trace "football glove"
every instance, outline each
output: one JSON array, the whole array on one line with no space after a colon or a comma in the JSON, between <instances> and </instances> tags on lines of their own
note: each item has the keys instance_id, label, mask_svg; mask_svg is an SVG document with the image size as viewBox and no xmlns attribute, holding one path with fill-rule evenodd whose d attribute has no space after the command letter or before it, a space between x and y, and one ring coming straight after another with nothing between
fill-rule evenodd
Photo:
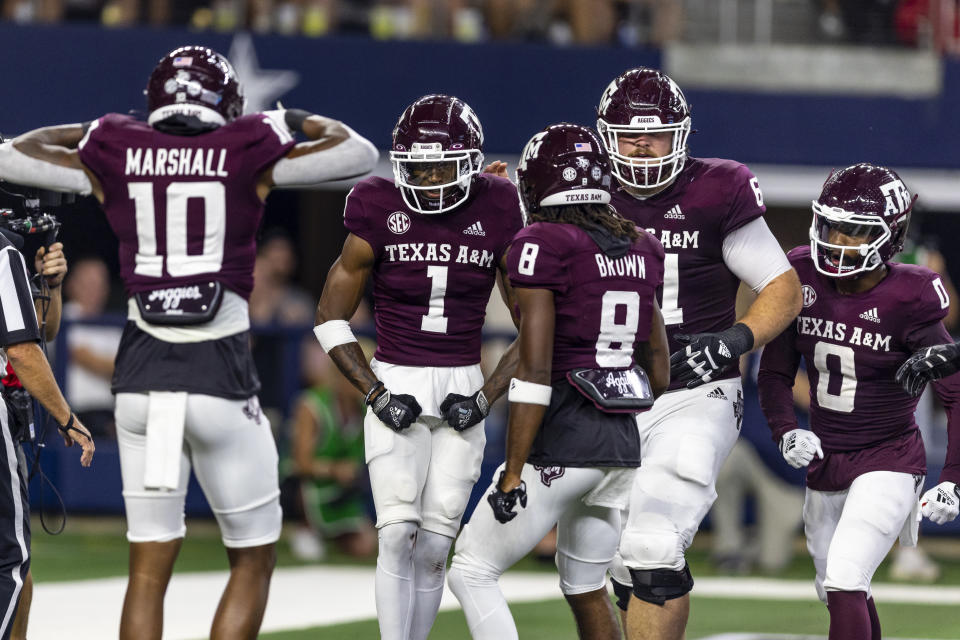
<instances>
[{"instance_id":1,"label":"football glove","mask_svg":"<svg viewBox=\"0 0 960 640\"><path fill-rule=\"evenodd\" d=\"M793 467L798 469L808 466L815 456L823 459L824 455L822 449L820 439L813 432L803 429L794 429L783 435L780 442L780 450L785 460Z\"/></svg>"},{"instance_id":2,"label":"football glove","mask_svg":"<svg viewBox=\"0 0 960 640\"><path fill-rule=\"evenodd\" d=\"M527 495L525 482L521 481L520 485L508 492L504 492L498 488L505 472L501 471L499 478L493 490L488 494L487 499L493 510L494 516L500 523L506 523L517 517L516 507L518 501L521 507L525 508L527 504Z\"/></svg>"},{"instance_id":3,"label":"football glove","mask_svg":"<svg viewBox=\"0 0 960 640\"><path fill-rule=\"evenodd\" d=\"M393 394L388 390L384 389L381 393L370 399L368 404L379 419L389 427L398 432L408 428L417 418L421 412L421 407L413 396L408 394Z\"/></svg>"},{"instance_id":4,"label":"football glove","mask_svg":"<svg viewBox=\"0 0 960 640\"><path fill-rule=\"evenodd\" d=\"M920 395L926 383L935 381L953 374L960 370L960 343L950 343L928 347L921 349L908 358L901 366L896 373L896 380L908 394L914 397Z\"/></svg>"},{"instance_id":5,"label":"football glove","mask_svg":"<svg viewBox=\"0 0 960 640\"><path fill-rule=\"evenodd\" d=\"M686 346L672 354L670 360L671 369L670 374L672 380L686 383L687 388L694 388L710 381L718 376L725 370L738 361L739 357L753 348L754 338L752 331L744 323L736 323L730 328L719 333L679 334L674 337L676 341Z\"/></svg>"},{"instance_id":6,"label":"football glove","mask_svg":"<svg viewBox=\"0 0 960 640\"><path fill-rule=\"evenodd\" d=\"M924 493L920 498L922 515L938 525L954 520L960 513L960 490L954 482L943 482Z\"/></svg>"},{"instance_id":7,"label":"football glove","mask_svg":"<svg viewBox=\"0 0 960 640\"><path fill-rule=\"evenodd\" d=\"M457 431L462 431L475 425L482 421L489 413L489 404L481 389L469 397L458 394L449 393L441 404L440 409L442 415L449 424Z\"/></svg>"}]
</instances>

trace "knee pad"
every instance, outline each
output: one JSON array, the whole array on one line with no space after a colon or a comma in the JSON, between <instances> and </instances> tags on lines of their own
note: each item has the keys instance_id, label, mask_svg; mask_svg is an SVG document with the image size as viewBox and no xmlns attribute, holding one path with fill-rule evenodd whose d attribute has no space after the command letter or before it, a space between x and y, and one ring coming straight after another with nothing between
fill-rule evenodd
<instances>
[{"instance_id":1,"label":"knee pad","mask_svg":"<svg viewBox=\"0 0 960 640\"><path fill-rule=\"evenodd\" d=\"M634 569L630 570L633 581L633 594L644 601L661 606L668 600L674 599L683 596L692 590L694 583L688 566L684 565L683 569L679 571L664 569L642 570Z\"/></svg>"},{"instance_id":2,"label":"knee pad","mask_svg":"<svg viewBox=\"0 0 960 640\"><path fill-rule=\"evenodd\" d=\"M438 525L430 530L455 537L474 486L480 475L484 437L482 431L463 434L441 427L433 431L431 443L432 455L422 503L424 526L430 528L429 524Z\"/></svg>"},{"instance_id":3,"label":"knee pad","mask_svg":"<svg viewBox=\"0 0 960 640\"><path fill-rule=\"evenodd\" d=\"M127 519L127 540L132 543L155 542L166 542L184 537L186 530L184 515L185 492L173 492L164 494L140 492L124 492L123 496Z\"/></svg>"},{"instance_id":4,"label":"knee pad","mask_svg":"<svg viewBox=\"0 0 960 640\"><path fill-rule=\"evenodd\" d=\"M561 591L565 595L577 595L603 589L608 566L608 562L598 563L588 562L571 557L559 551L556 555L556 562L560 578Z\"/></svg>"},{"instance_id":5,"label":"knee pad","mask_svg":"<svg viewBox=\"0 0 960 640\"><path fill-rule=\"evenodd\" d=\"M628 529L624 531L621 542L620 551L626 565L631 568L650 569L678 569L685 564L683 551L685 546L678 532L666 518L657 514L647 514L650 518L643 521L648 525L663 525L642 530Z\"/></svg>"},{"instance_id":6,"label":"knee pad","mask_svg":"<svg viewBox=\"0 0 960 640\"><path fill-rule=\"evenodd\" d=\"M258 546L275 543L279 539L282 526L282 513L279 502L279 490L270 498L261 504L251 507L227 511L213 511L220 527L224 546L228 548L241 548Z\"/></svg>"},{"instance_id":7,"label":"knee pad","mask_svg":"<svg viewBox=\"0 0 960 640\"><path fill-rule=\"evenodd\" d=\"M632 591L632 586L620 583L616 578L611 577L611 583L616 599L615 605L623 611L627 611L631 593Z\"/></svg>"},{"instance_id":8,"label":"knee pad","mask_svg":"<svg viewBox=\"0 0 960 640\"><path fill-rule=\"evenodd\" d=\"M456 480L444 486L439 492L439 507L440 515L447 519L459 521L465 510L474 484L468 480L456 481Z\"/></svg>"},{"instance_id":9,"label":"knee pad","mask_svg":"<svg viewBox=\"0 0 960 640\"><path fill-rule=\"evenodd\" d=\"M825 577L823 581L823 587L825 591L868 591L871 576L866 575L865 570L856 563L845 560L828 561Z\"/></svg>"}]
</instances>

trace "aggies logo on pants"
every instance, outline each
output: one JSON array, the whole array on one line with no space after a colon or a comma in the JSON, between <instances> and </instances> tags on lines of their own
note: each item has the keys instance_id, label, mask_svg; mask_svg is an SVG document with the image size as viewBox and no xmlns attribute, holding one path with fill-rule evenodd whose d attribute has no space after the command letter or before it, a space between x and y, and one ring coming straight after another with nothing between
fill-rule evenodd
<instances>
[{"instance_id":1,"label":"aggies logo on pants","mask_svg":"<svg viewBox=\"0 0 960 640\"><path fill-rule=\"evenodd\" d=\"M551 485L552 481L563 476L565 472L565 467L557 466L547 466L533 465L536 470L540 472L540 479L543 484L548 487Z\"/></svg>"}]
</instances>

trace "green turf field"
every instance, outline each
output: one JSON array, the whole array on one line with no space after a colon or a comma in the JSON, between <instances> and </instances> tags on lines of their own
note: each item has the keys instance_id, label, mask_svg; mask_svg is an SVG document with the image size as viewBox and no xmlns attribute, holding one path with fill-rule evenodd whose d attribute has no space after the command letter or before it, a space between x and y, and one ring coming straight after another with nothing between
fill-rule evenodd
<instances>
[{"instance_id":1,"label":"green turf field","mask_svg":"<svg viewBox=\"0 0 960 640\"><path fill-rule=\"evenodd\" d=\"M38 583L125 575L127 570L127 548L122 520L114 519L71 520L64 535L52 536L43 533L37 521L34 528L34 575ZM814 601L780 601L699 597L694 595L688 636L691 640L725 632L757 632L825 635L827 627L826 608ZM886 636L903 638L960 639L960 607L949 606L893 604L880 601L878 605ZM565 603L559 600L511 605L523 640L562 640L576 637L571 615ZM226 556L215 527L209 522L191 523L177 566L177 571L223 570L227 568ZM357 623L261 635L268 640L295 640L311 638L377 638L376 620ZM940 539L924 542L939 563L943 573L936 584L960 586L960 546L954 541ZM461 611L440 613L432 638L443 640L468 637ZM687 556L694 576L719 576L709 561L704 539L699 538ZM814 567L798 542L797 556L780 578L812 581ZM522 561L515 569L527 571L556 571L551 563L528 558ZM278 566L303 565L293 558L282 541L278 548ZM327 564L358 564L354 561L332 553ZM877 581L888 581L886 562L877 572ZM375 562L371 559L361 563L370 566ZM372 599L372 594L357 594Z\"/></svg>"},{"instance_id":2,"label":"green turf field","mask_svg":"<svg viewBox=\"0 0 960 640\"><path fill-rule=\"evenodd\" d=\"M764 632L826 635L828 624L826 608L817 602L803 602L717 599L694 597L692 603L688 636L691 640L725 632ZM956 607L880 604L878 608L885 636L905 638L954 639L960 637L960 611ZM519 637L524 640L577 640L572 617L565 602L555 601L510 605L518 627ZM319 638L377 638L377 625L375 620L364 622L280 633L261 634L261 638L272 640L303 640ZM465 621L461 611L440 613L430 640L468 638Z\"/></svg>"}]
</instances>

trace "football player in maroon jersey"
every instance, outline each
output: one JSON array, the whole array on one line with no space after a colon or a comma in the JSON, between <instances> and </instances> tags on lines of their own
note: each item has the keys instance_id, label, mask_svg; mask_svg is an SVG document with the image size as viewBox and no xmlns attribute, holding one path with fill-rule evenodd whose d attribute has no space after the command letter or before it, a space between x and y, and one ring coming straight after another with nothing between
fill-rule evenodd
<instances>
[{"instance_id":1,"label":"football player in maroon jersey","mask_svg":"<svg viewBox=\"0 0 960 640\"><path fill-rule=\"evenodd\" d=\"M948 376L933 385L947 411L949 438L947 457L938 485L924 495L922 508L918 500L926 471L926 456L914 413L918 400L899 386L894 374L913 353L950 340L942 321L949 308L949 297L939 275L924 267L892 262L903 245L914 199L897 174L887 168L859 163L830 175L814 205L809 246L795 248L788 254L803 286L803 308L795 323L767 345L762 356L758 381L761 405L786 461L796 468L808 467L804 517L807 544L815 563L817 593L830 609L830 640L878 640L882 634L870 586L875 571L899 535L901 545L916 545L919 510L939 524L956 516L956 484L960 477L960 440L956 432L960 423L960 379ZM793 409L792 386L801 356L806 361L810 384L810 430L800 429Z\"/></svg>"},{"instance_id":2,"label":"football player in maroon jersey","mask_svg":"<svg viewBox=\"0 0 960 640\"><path fill-rule=\"evenodd\" d=\"M641 452L634 414L649 407L670 381L665 327L655 297L663 275L663 250L656 238L632 225L609 206L612 179L609 158L594 131L574 124L548 126L526 145L517 170L518 188L529 225L514 237L507 261L520 310L519 363L509 391L510 408L506 460L486 497L493 510L479 506L459 537L448 582L463 607L473 639L512 640L519 635L497 581L502 573L530 551L553 526L558 525L557 558L561 588L576 617L580 637L602 640L620 639L619 625L605 586L606 571L619 546L620 512L626 505Z\"/></svg>"},{"instance_id":3,"label":"football player in maroon jersey","mask_svg":"<svg viewBox=\"0 0 960 640\"><path fill-rule=\"evenodd\" d=\"M627 609L629 639L681 640L689 614L689 593L694 583L683 555L716 497L715 480L739 433L743 402L738 364L740 356L761 346L784 329L800 309L800 290L795 273L763 219L765 208L757 179L746 166L732 160L689 157L687 143L691 128L690 108L677 83L657 70L641 68L627 71L610 83L599 101L597 128L612 160L613 172L621 186L612 194L612 204L622 215L660 239L665 251L664 283L660 302L672 354L670 388L651 411L638 416L644 461L637 473L620 551L624 563L615 562L612 570L621 608ZM741 281L758 294L743 318L735 318L735 297Z\"/></svg>"},{"instance_id":4,"label":"football player in maroon jersey","mask_svg":"<svg viewBox=\"0 0 960 640\"><path fill-rule=\"evenodd\" d=\"M208 48L181 47L162 57L149 78L145 92L149 113L146 122L112 113L88 123L38 129L0 146L0 176L22 183L96 196L119 240L121 274L128 293L128 320L119 348L113 381L130 554L129 580L120 627L121 640L160 640L163 626L163 597L185 533L183 506L191 465L217 518L230 563L230 577L211 627L211 639L255 639L264 613L281 525L276 448L267 419L260 411L256 395L260 387L250 351L247 300L252 287L256 234L271 187L306 185L368 172L376 164L377 150L343 123L295 109L245 115L242 87L229 60ZM309 140L295 144L294 133L301 133Z\"/></svg>"},{"instance_id":5,"label":"football player in maroon jersey","mask_svg":"<svg viewBox=\"0 0 960 640\"><path fill-rule=\"evenodd\" d=\"M495 283L499 283L508 308L514 308L505 278L505 251L512 237L524 225L515 188L507 179L479 174L483 165L481 123L463 100L447 95L427 95L414 102L402 114L394 130L391 157L394 181L371 177L359 182L348 196L343 219L349 232L340 256L329 273L317 311L316 337L346 377L366 396L365 447L377 516L379 543L375 595L382 639L389 640L425 640L434 622L442 593L446 559L479 472L485 440L483 422L491 403L505 391L516 361L513 346L486 383L480 369L481 332L487 303ZM374 359L368 364L347 323L372 277L377 343Z\"/></svg>"}]
</instances>

